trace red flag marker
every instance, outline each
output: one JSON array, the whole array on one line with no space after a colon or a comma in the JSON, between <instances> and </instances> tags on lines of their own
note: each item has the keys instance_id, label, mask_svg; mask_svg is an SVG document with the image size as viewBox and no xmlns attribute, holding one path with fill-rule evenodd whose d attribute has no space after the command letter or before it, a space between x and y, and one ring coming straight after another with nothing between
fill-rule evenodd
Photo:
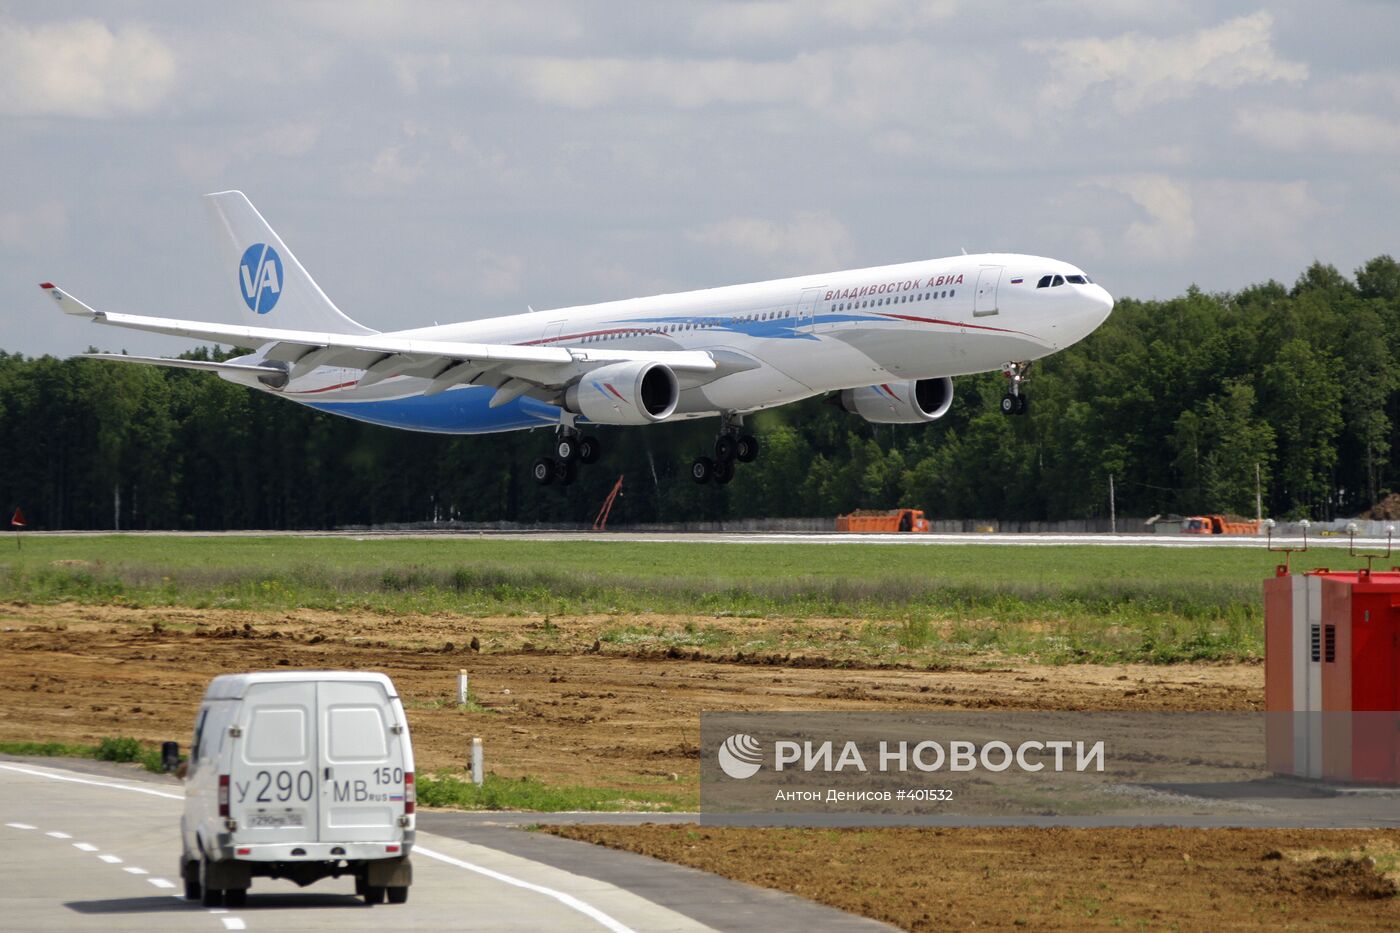
<instances>
[{"instance_id":1,"label":"red flag marker","mask_svg":"<svg viewBox=\"0 0 1400 933\"><path fill-rule=\"evenodd\" d=\"M17 528L23 528L28 526L21 509L17 507L11 519L11 526Z\"/></svg>"}]
</instances>

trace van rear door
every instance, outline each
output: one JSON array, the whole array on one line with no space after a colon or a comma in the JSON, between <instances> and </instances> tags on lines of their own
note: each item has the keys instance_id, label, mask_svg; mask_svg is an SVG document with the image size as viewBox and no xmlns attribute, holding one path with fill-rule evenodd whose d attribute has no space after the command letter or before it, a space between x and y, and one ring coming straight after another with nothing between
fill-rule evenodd
<instances>
[{"instance_id":1,"label":"van rear door","mask_svg":"<svg viewBox=\"0 0 1400 933\"><path fill-rule=\"evenodd\" d=\"M397 822L405 807L404 730L382 685L376 682L323 681L317 684L322 740L320 744L320 772L325 779L320 810L320 842L352 842L398 840L403 833Z\"/></svg>"},{"instance_id":2,"label":"van rear door","mask_svg":"<svg viewBox=\"0 0 1400 933\"><path fill-rule=\"evenodd\" d=\"M232 768L230 778L230 815L238 822L237 841L243 843L313 842L319 821L320 783L318 779L316 683L255 683L247 691L233 729Z\"/></svg>"}]
</instances>

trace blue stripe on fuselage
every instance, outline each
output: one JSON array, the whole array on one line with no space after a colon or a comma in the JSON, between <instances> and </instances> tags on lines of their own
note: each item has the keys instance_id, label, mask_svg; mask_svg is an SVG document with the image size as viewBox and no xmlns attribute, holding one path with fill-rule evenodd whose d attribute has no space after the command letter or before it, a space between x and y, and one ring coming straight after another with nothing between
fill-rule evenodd
<instances>
[{"instance_id":1,"label":"blue stripe on fuselage","mask_svg":"<svg viewBox=\"0 0 1400 933\"><path fill-rule=\"evenodd\" d=\"M525 396L492 410L488 403L496 391L488 387L467 386L451 389L434 396L413 395L400 398L351 402L317 401L296 401L318 410L379 425L426 432L454 434L471 434L499 432L552 425L559 422L560 410L556 407Z\"/></svg>"}]
</instances>

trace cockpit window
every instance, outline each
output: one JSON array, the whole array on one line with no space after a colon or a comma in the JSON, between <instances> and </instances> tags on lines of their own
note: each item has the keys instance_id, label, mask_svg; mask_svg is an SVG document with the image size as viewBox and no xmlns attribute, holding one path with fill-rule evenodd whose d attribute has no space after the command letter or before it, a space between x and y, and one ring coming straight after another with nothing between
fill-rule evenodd
<instances>
[{"instance_id":1,"label":"cockpit window","mask_svg":"<svg viewBox=\"0 0 1400 933\"><path fill-rule=\"evenodd\" d=\"M1056 274L1053 278L1051 283L1051 287L1056 287L1060 286L1064 284L1064 278L1060 275Z\"/></svg>"},{"instance_id":2,"label":"cockpit window","mask_svg":"<svg viewBox=\"0 0 1400 933\"><path fill-rule=\"evenodd\" d=\"M1037 283L1036 288L1044 288L1049 286L1053 276L1048 274L1041 277Z\"/></svg>"},{"instance_id":3,"label":"cockpit window","mask_svg":"<svg viewBox=\"0 0 1400 933\"><path fill-rule=\"evenodd\" d=\"M1081 275L1066 275L1066 281L1072 284L1087 284L1087 276Z\"/></svg>"}]
</instances>

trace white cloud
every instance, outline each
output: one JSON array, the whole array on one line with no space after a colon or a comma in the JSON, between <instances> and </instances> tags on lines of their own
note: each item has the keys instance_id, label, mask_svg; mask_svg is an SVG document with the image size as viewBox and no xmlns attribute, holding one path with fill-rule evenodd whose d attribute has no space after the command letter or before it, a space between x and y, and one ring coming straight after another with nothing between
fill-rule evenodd
<instances>
[{"instance_id":1,"label":"white cloud","mask_svg":"<svg viewBox=\"0 0 1400 933\"><path fill-rule=\"evenodd\" d=\"M1273 16L1262 10L1189 35L1161 39L1130 33L1112 38L1026 41L1025 48L1046 54L1056 73L1040 94L1045 102L1060 106L1073 105L1099 84L1108 85L1113 106L1124 114L1161 101L1191 97L1201 89L1232 89L1251 84L1278 82L1300 82L1308 76L1308 64L1281 59L1272 48Z\"/></svg>"},{"instance_id":2,"label":"white cloud","mask_svg":"<svg viewBox=\"0 0 1400 933\"><path fill-rule=\"evenodd\" d=\"M1270 148L1302 152L1322 150L1350 155L1400 155L1400 122L1377 115L1347 111L1308 111L1296 108L1275 106L1241 109L1236 113L1235 126L1239 132Z\"/></svg>"},{"instance_id":3,"label":"white cloud","mask_svg":"<svg viewBox=\"0 0 1400 933\"><path fill-rule=\"evenodd\" d=\"M1202 245L1229 255L1244 249L1257 250L1262 246L1269 255L1289 255L1296 251L1300 235L1320 213L1321 207L1306 181L1277 182L1231 179L1212 179L1195 185L1195 212L1201 233Z\"/></svg>"},{"instance_id":4,"label":"white cloud","mask_svg":"<svg viewBox=\"0 0 1400 933\"><path fill-rule=\"evenodd\" d=\"M759 62L734 59L678 59L568 58L558 57L518 59L512 69L527 91L541 101L575 109L590 109L624 102L655 103L683 109L695 109L715 105L756 105L785 103L816 104L832 95L831 67L810 54L789 61Z\"/></svg>"},{"instance_id":5,"label":"white cloud","mask_svg":"<svg viewBox=\"0 0 1400 933\"><path fill-rule=\"evenodd\" d=\"M808 211L795 214L789 223L781 223L759 218L739 217L707 225L688 235L692 241L704 245L717 246L748 256L762 258L768 266L775 264L795 272L807 272L839 268L846 264L853 252L854 241L849 231L836 217L825 211Z\"/></svg>"},{"instance_id":6,"label":"white cloud","mask_svg":"<svg viewBox=\"0 0 1400 933\"><path fill-rule=\"evenodd\" d=\"M692 38L700 45L726 47L738 43L749 44L788 40L815 30L830 29L863 32L885 29L899 32L947 20L955 11L959 0L760 0L756 2L725 2L702 8L696 15L692 29Z\"/></svg>"},{"instance_id":7,"label":"white cloud","mask_svg":"<svg viewBox=\"0 0 1400 933\"><path fill-rule=\"evenodd\" d=\"M1196 235L1196 225L1191 194L1184 185L1160 174L1140 174L1103 179L1097 182L1098 186L1123 194L1130 198L1145 215L1147 219L1132 221L1124 231L1122 242L1129 256L1140 261L1158 262L1180 260L1192 251Z\"/></svg>"},{"instance_id":8,"label":"white cloud","mask_svg":"<svg viewBox=\"0 0 1400 933\"><path fill-rule=\"evenodd\" d=\"M0 114L12 116L50 115L97 118L148 112L160 105L173 87L177 71L175 56L166 44L142 26L124 26L114 32L97 20L85 19L28 26L9 23L0 24Z\"/></svg>"},{"instance_id":9,"label":"white cloud","mask_svg":"<svg viewBox=\"0 0 1400 933\"><path fill-rule=\"evenodd\" d=\"M274 125L254 132L241 127L232 132L219 133L217 142L182 140L174 146L175 163L186 178L203 183L214 183L223 179L230 166L243 165L262 156L283 159L301 157L312 151L320 136L321 128L318 124L308 121Z\"/></svg>"},{"instance_id":10,"label":"white cloud","mask_svg":"<svg viewBox=\"0 0 1400 933\"><path fill-rule=\"evenodd\" d=\"M7 207L0 210L0 250L28 255L50 255L60 251L66 242L69 229L69 213L67 205L58 201L46 201L26 207Z\"/></svg>"}]
</instances>

